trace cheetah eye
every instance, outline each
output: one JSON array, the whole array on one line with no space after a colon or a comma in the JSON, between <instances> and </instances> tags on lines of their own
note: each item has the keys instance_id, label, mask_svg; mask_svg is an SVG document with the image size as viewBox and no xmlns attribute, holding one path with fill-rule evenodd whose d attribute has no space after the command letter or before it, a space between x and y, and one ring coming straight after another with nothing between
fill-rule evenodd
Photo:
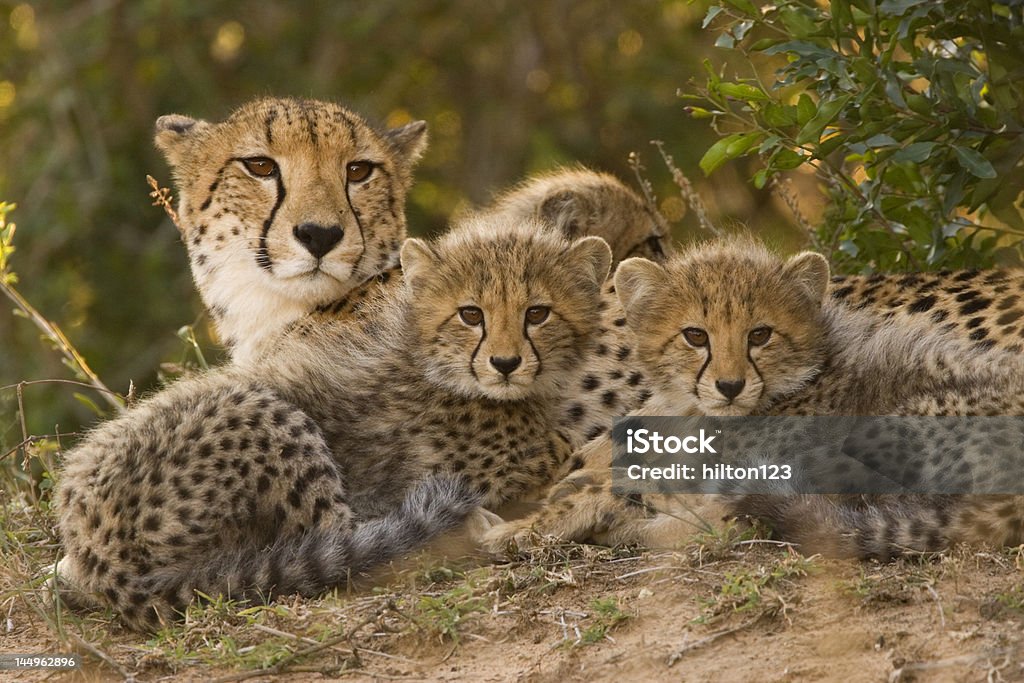
<instances>
[{"instance_id":1,"label":"cheetah eye","mask_svg":"<svg viewBox=\"0 0 1024 683\"><path fill-rule=\"evenodd\" d=\"M367 161L357 161L346 164L346 176L348 181L353 182L360 182L366 180L371 174L374 168L373 164Z\"/></svg>"},{"instance_id":2,"label":"cheetah eye","mask_svg":"<svg viewBox=\"0 0 1024 683\"><path fill-rule=\"evenodd\" d=\"M751 346L760 346L765 344L770 338L772 334L772 328L765 326L764 326L753 329L748 335L748 341Z\"/></svg>"},{"instance_id":3,"label":"cheetah eye","mask_svg":"<svg viewBox=\"0 0 1024 683\"><path fill-rule=\"evenodd\" d=\"M479 308L474 306L466 306L458 309L459 315L461 319L466 325L473 326L478 326L482 324L484 319L483 311Z\"/></svg>"},{"instance_id":4,"label":"cheetah eye","mask_svg":"<svg viewBox=\"0 0 1024 683\"><path fill-rule=\"evenodd\" d=\"M275 161L266 157L251 157L253 158L241 159L248 172L255 177L264 178L271 177L277 174L278 167Z\"/></svg>"},{"instance_id":5,"label":"cheetah eye","mask_svg":"<svg viewBox=\"0 0 1024 683\"><path fill-rule=\"evenodd\" d=\"M705 347L708 343L708 335L706 331L698 328L685 328L682 332L685 339L691 346L698 347Z\"/></svg>"},{"instance_id":6,"label":"cheetah eye","mask_svg":"<svg viewBox=\"0 0 1024 683\"><path fill-rule=\"evenodd\" d=\"M534 306L527 309L525 317L526 318L526 322L532 325L538 325L544 322L548 317L550 313L550 308L546 306Z\"/></svg>"}]
</instances>

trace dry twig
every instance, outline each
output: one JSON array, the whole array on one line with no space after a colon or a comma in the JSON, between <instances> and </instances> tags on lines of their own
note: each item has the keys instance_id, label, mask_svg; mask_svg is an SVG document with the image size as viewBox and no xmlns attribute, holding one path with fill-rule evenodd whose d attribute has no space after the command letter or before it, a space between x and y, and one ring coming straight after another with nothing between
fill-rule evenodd
<instances>
[{"instance_id":1,"label":"dry twig","mask_svg":"<svg viewBox=\"0 0 1024 683\"><path fill-rule=\"evenodd\" d=\"M181 228L178 215L173 206L172 198L169 188L160 187L158 180L147 174L146 178L148 183L152 190L149 194L153 199L152 205L162 207L175 226L180 230Z\"/></svg>"},{"instance_id":2,"label":"dry twig","mask_svg":"<svg viewBox=\"0 0 1024 683\"><path fill-rule=\"evenodd\" d=\"M711 222L702 199L686 176L676 165L672 156L665 151L663 141L655 140L650 143L655 146L661 155L666 166L671 172L673 180L680 190L681 195L687 204L695 214L702 228L719 237L724 234Z\"/></svg>"}]
</instances>

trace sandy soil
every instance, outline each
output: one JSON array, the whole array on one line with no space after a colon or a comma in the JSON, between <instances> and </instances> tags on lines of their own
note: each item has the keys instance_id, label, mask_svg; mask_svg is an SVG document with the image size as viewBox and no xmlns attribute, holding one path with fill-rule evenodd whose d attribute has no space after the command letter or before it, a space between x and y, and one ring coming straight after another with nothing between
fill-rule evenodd
<instances>
[{"instance_id":1,"label":"sandy soil","mask_svg":"<svg viewBox=\"0 0 1024 683\"><path fill-rule=\"evenodd\" d=\"M548 549L521 561L453 574L439 570L414 572L387 589L310 601L298 600L240 617L235 609L206 608L170 636L148 640L119 630L101 614L80 619L69 614L63 642L43 616L36 594L24 593L6 599L7 630L0 638L1 652L80 651L87 665L75 673L2 672L0 680L39 681L176 680L254 680L299 681L342 680L519 681L565 683L572 681L1024 681L1024 551L960 549L946 555L882 566L802 558L788 548L755 541L716 549L696 546L677 553L644 553L575 547ZM330 646L295 657L325 638ZM259 661L258 648L272 648L266 661Z\"/></svg>"}]
</instances>

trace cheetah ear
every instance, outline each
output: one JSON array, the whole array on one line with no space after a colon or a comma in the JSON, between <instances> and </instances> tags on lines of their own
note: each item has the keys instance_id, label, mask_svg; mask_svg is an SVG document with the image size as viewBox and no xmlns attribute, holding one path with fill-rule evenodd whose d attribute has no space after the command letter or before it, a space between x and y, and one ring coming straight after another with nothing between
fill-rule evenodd
<instances>
[{"instance_id":1,"label":"cheetah ear","mask_svg":"<svg viewBox=\"0 0 1024 683\"><path fill-rule=\"evenodd\" d=\"M404 156L410 166L419 160L427 147L428 143L427 123L421 120L412 122L403 126L385 131L384 136L392 148Z\"/></svg>"},{"instance_id":2,"label":"cheetah ear","mask_svg":"<svg viewBox=\"0 0 1024 683\"><path fill-rule=\"evenodd\" d=\"M636 257L623 260L616 270L614 277L615 290L631 327L646 313L653 298L665 290L668 285L668 274L662 266L645 258Z\"/></svg>"},{"instance_id":3,"label":"cheetah ear","mask_svg":"<svg viewBox=\"0 0 1024 683\"><path fill-rule=\"evenodd\" d=\"M403 243L400 253L400 259L406 287L411 291L415 291L421 287L429 273L433 272L439 264L438 256L430 247L428 243L420 239L410 238Z\"/></svg>"},{"instance_id":4,"label":"cheetah ear","mask_svg":"<svg viewBox=\"0 0 1024 683\"><path fill-rule=\"evenodd\" d=\"M562 190L546 196L540 206L538 211L540 218L554 227L564 236L569 239L575 239L586 233L591 208L588 201L583 195L572 190Z\"/></svg>"},{"instance_id":5,"label":"cheetah ear","mask_svg":"<svg viewBox=\"0 0 1024 683\"><path fill-rule=\"evenodd\" d=\"M815 252L806 251L789 258L784 267L783 276L788 280L796 281L805 287L812 299L817 302L824 302L827 296L827 290L830 279L830 267L824 256Z\"/></svg>"},{"instance_id":6,"label":"cheetah ear","mask_svg":"<svg viewBox=\"0 0 1024 683\"><path fill-rule=\"evenodd\" d=\"M208 122L176 114L160 116L155 123L155 146L162 151L169 164L174 167L178 166L181 156L183 144L186 140L190 139L199 131L210 126Z\"/></svg>"},{"instance_id":7,"label":"cheetah ear","mask_svg":"<svg viewBox=\"0 0 1024 683\"><path fill-rule=\"evenodd\" d=\"M586 274L599 289L608 277L612 255L610 248L603 238L592 236L588 236L572 243L567 252L568 258L575 262L583 263L586 270Z\"/></svg>"}]
</instances>

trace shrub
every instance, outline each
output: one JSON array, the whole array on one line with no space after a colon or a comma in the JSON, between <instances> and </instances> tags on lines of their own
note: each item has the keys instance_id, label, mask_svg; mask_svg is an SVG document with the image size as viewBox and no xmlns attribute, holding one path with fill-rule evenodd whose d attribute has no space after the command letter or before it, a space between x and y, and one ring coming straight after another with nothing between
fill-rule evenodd
<instances>
[{"instance_id":1,"label":"shrub","mask_svg":"<svg viewBox=\"0 0 1024 683\"><path fill-rule=\"evenodd\" d=\"M786 0L759 8L748 0L732 0L711 6L703 22L720 30L716 45L739 54L748 77L728 79L708 61L706 83L685 96L697 102L687 109L692 116L709 118L720 139L702 156L701 167L707 175L730 159L757 154L763 162L751 180L760 188L795 170L809 166L821 180L829 202L820 225L809 228L812 240L842 270L905 270L954 267L978 267L1021 260L1024 220L1019 202L1024 184L1024 77L1022 5L1012 1L838 0L828 3Z\"/></svg>"}]
</instances>

